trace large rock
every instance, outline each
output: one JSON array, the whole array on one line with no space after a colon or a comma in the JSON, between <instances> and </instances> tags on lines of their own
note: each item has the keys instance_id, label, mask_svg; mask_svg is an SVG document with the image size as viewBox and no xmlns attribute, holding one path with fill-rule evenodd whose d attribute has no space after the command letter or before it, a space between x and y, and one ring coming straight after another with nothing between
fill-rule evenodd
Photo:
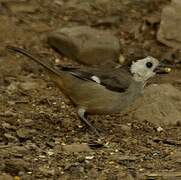
<instances>
[{"instance_id":1,"label":"large rock","mask_svg":"<svg viewBox=\"0 0 181 180\"><path fill-rule=\"evenodd\" d=\"M95 65L104 64L108 61L113 61L118 59L119 55L120 46L119 45L119 40L110 33L106 31L97 30L87 26L78 26L74 27L67 27L59 29L56 31L50 34L48 38L48 43L61 53L67 56L84 64L91 65Z\"/></svg>"},{"instance_id":2,"label":"large rock","mask_svg":"<svg viewBox=\"0 0 181 180\"><path fill-rule=\"evenodd\" d=\"M157 126L176 125L177 123L181 123L181 91L180 91L173 86L169 84L163 84L159 85L151 84L153 85L148 86L145 90L144 96L137 100L135 103L129 110L134 118L140 121L142 121L146 120L156 125Z\"/></svg>"},{"instance_id":3,"label":"large rock","mask_svg":"<svg viewBox=\"0 0 181 180\"><path fill-rule=\"evenodd\" d=\"M161 42L168 46L175 48L181 48L181 10L181 1L179 0L172 0L172 3L168 6L163 9L162 14L160 28L157 34L157 39Z\"/></svg>"}]
</instances>

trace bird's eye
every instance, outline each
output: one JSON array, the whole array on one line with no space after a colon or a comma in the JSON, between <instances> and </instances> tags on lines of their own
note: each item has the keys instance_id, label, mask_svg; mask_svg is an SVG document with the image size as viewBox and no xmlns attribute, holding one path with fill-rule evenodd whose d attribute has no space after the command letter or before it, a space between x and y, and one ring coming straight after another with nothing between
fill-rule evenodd
<instances>
[{"instance_id":1,"label":"bird's eye","mask_svg":"<svg viewBox=\"0 0 181 180\"><path fill-rule=\"evenodd\" d=\"M151 62L147 62L146 65L147 68L151 68L153 65L153 63Z\"/></svg>"}]
</instances>

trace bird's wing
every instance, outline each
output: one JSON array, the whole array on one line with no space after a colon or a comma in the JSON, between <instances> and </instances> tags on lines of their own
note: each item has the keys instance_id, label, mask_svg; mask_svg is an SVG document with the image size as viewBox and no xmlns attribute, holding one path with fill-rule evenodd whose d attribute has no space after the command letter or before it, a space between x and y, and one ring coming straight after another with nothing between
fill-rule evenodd
<instances>
[{"instance_id":1,"label":"bird's wing","mask_svg":"<svg viewBox=\"0 0 181 180\"><path fill-rule=\"evenodd\" d=\"M31 54L31 53L24 49L18 48L19 47L8 46L7 48L9 49L20 53L23 54L44 67L48 70L59 76L61 76L61 71L66 71L78 78L88 81L92 81L99 84L103 85L106 88L113 91L120 92L125 92L128 88L132 80L132 79L128 72L123 70L124 69L106 69L98 68L100 69L90 68L80 68L66 67L62 67L61 65L60 69L53 66L48 63L46 63L35 56Z\"/></svg>"},{"instance_id":2,"label":"bird's wing","mask_svg":"<svg viewBox=\"0 0 181 180\"><path fill-rule=\"evenodd\" d=\"M128 72L123 69L119 68L120 69L106 69L106 70L94 68L83 68L65 67L61 67L61 70L70 72L72 75L84 80L94 81L94 82L102 85L106 87L107 89L118 92L125 92L128 88L132 80L131 76Z\"/></svg>"}]
</instances>

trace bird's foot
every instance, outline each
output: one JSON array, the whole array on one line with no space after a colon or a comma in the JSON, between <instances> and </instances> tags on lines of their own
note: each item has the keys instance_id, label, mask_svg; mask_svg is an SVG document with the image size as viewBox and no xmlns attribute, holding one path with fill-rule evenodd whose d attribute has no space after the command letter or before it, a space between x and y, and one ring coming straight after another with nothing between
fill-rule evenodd
<instances>
[{"instance_id":1,"label":"bird's foot","mask_svg":"<svg viewBox=\"0 0 181 180\"><path fill-rule=\"evenodd\" d=\"M77 112L80 118L92 131L96 136L100 136L99 130L89 122L85 116L85 114L86 110L82 108L79 108Z\"/></svg>"}]
</instances>

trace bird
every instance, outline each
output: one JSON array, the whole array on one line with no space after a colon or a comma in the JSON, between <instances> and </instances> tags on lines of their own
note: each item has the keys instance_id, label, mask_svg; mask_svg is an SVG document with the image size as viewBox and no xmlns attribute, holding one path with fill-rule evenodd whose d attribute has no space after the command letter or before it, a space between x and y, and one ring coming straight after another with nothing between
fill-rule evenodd
<instances>
[{"instance_id":1,"label":"bird","mask_svg":"<svg viewBox=\"0 0 181 180\"><path fill-rule=\"evenodd\" d=\"M93 133L99 136L99 132L97 128L88 121L87 115L109 115L119 113L129 106L134 103L135 100L143 94L145 85L147 81L157 73L159 73L163 65L160 64L159 60L153 57L149 56L139 60L133 61L130 67L130 73L120 68L108 70L97 68L74 67L62 66L57 67L53 65L49 62L42 60L27 50L22 48L11 46L6 47L12 51L20 53L28 57L37 63L45 68L50 77L65 95L71 100L75 107L78 115L81 120L93 131Z\"/></svg>"}]
</instances>

